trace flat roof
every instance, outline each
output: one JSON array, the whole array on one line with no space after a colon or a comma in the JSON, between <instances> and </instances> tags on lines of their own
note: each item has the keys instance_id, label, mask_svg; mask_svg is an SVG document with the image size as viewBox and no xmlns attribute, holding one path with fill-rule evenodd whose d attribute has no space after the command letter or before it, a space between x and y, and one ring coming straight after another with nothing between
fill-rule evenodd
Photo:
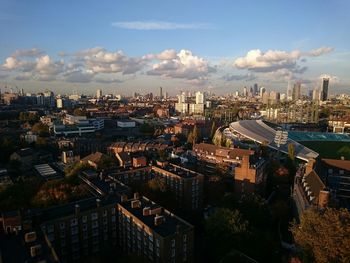
<instances>
[{"instance_id":1,"label":"flat roof","mask_svg":"<svg viewBox=\"0 0 350 263\"><path fill-rule=\"evenodd\" d=\"M143 216L143 208L148 207L152 209L161 207L159 205L144 197L140 197L141 206L138 208L131 208L131 202L137 199L132 199L119 204L121 206L141 221L155 232L164 237L175 234L177 230L177 226L188 229L193 228L193 226L163 208L162 215L165 219L160 225L155 226L154 221L155 215L151 215Z\"/></svg>"},{"instance_id":2,"label":"flat roof","mask_svg":"<svg viewBox=\"0 0 350 263\"><path fill-rule=\"evenodd\" d=\"M183 167L172 164L168 164L162 167L155 165L152 166L152 171L154 167L164 171L169 172L183 178L192 178L197 176L201 174Z\"/></svg>"}]
</instances>

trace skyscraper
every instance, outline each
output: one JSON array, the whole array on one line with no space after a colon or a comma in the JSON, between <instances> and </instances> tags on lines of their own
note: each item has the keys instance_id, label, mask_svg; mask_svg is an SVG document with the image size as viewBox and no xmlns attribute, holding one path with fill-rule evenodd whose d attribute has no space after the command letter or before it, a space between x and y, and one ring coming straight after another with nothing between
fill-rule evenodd
<instances>
[{"instance_id":1,"label":"skyscraper","mask_svg":"<svg viewBox=\"0 0 350 263\"><path fill-rule=\"evenodd\" d=\"M258 95L259 93L258 85L256 82L254 85L254 96Z\"/></svg>"},{"instance_id":2,"label":"skyscraper","mask_svg":"<svg viewBox=\"0 0 350 263\"><path fill-rule=\"evenodd\" d=\"M321 91L321 101L326 101L328 98L328 90L329 82L329 78L323 78L322 86Z\"/></svg>"},{"instance_id":3,"label":"skyscraper","mask_svg":"<svg viewBox=\"0 0 350 263\"><path fill-rule=\"evenodd\" d=\"M196 104L203 104L204 102L204 94L202 92L198 91L195 95L196 95Z\"/></svg>"},{"instance_id":4,"label":"skyscraper","mask_svg":"<svg viewBox=\"0 0 350 263\"><path fill-rule=\"evenodd\" d=\"M163 99L163 92L162 87L159 87L159 98L162 99Z\"/></svg>"},{"instance_id":5,"label":"skyscraper","mask_svg":"<svg viewBox=\"0 0 350 263\"><path fill-rule=\"evenodd\" d=\"M297 82L296 84L295 82L293 89L292 98L293 100L297 100L300 99L301 95L301 82Z\"/></svg>"},{"instance_id":6,"label":"skyscraper","mask_svg":"<svg viewBox=\"0 0 350 263\"><path fill-rule=\"evenodd\" d=\"M101 89L97 89L96 94L96 98L99 99L102 97L102 90Z\"/></svg>"}]
</instances>

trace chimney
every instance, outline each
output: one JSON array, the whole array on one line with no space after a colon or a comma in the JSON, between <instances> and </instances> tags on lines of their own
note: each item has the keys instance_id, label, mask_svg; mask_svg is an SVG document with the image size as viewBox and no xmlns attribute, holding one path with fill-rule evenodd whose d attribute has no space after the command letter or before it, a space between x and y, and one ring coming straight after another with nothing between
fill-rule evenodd
<instances>
[{"instance_id":1,"label":"chimney","mask_svg":"<svg viewBox=\"0 0 350 263\"><path fill-rule=\"evenodd\" d=\"M121 194L121 202L126 202L128 198L127 195L123 194L122 196Z\"/></svg>"},{"instance_id":2,"label":"chimney","mask_svg":"<svg viewBox=\"0 0 350 263\"><path fill-rule=\"evenodd\" d=\"M330 193L328 192L330 191L321 190L319 194L319 200L318 204L320 208L326 208L328 206Z\"/></svg>"},{"instance_id":3,"label":"chimney","mask_svg":"<svg viewBox=\"0 0 350 263\"><path fill-rule=\"evenodd\" d=\"M313 169L315 164L315 159L311 159L313 158L309 159L308 163L306 164L305 175L309 174Z\"/></svg>"},{"instance_id":4,"label":"chimney","mask_svg":"<svg viewBox=\"0 0 350 263\"><path fill-rule=\"evenodd\" d=\"M143 216L147 216L151 214L150 211L150 207L146 207L144 208L143 209Z\"/></svg>"},{"instance_id":5,"label":"chimney","mask_svg":"<svg viewBox=\"0 0 350 263\"><path fill-rule=\"evenodd\" d=\"M100 199L96 199L96 207L100 207L101 203L101 200Z\"/></svg>"},{"instance_id":6,"label":"chimney","mask_svg":"<svg viewBox=\"0 0 350 263\"><path fill-rule=\"evenodd\" d=\"M160 215L156 215L154 219L154 225L157 226L163 223L164 219L164 217Z\"/></svg>"},{"instance_id":7,"label":"chimney","mask_svg":"<svg viewBox=\"0 0 350 263\"><path fill-rule=\"evenodd\" d=\"M78 215L80 211L80 207L79 204L75 204L75 215L77 216Z\"/></svg>"},{"instance_id":8,"label":"chimney","mask_svg":"<svg viewBox=\"0 0 350 263\"><path fill-rule=\"evenodd\" d=\"M141 206L141 202L138 200L132 200L131 203L131 208L140 208Z\"/></svg>"},{"instance_id":9,"label":"chimney","mask_svg":"<svg viewBox=\"0 0 350 263\"><path fill-rule=\"evenodd\" d=\"M140 193L136 192L134 194L134 199L139 199L139 194Z\"/></svg>"}]
</instances>

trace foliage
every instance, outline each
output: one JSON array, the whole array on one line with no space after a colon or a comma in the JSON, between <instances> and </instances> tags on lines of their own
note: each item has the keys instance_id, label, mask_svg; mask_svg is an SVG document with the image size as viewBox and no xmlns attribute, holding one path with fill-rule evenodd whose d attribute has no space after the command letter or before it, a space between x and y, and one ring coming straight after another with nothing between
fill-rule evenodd
<instances>
[{"instance_id":1,"label":"foliage","mask_svg":"<svg viewBox=\"0 0 350 263\"><path fill-rule=\"evenodd\" d=\"M39 121L39 117L38 114L29 112L20 112L19 116L19 120L23 122L30 122L28 123L33 124Z\"/></svg>"},{"instance_id":2,"label":"foliage","mask_svg":"<svg viewBox=\"0 0 350 263\"><path fill-rule=\"evenodd\" d=\"M85 109L77 108L75 110L74 108L73 115L78 116L86 116L87 113Z\"/></svg>"},{"instance_id":3,"label":"foliage","mask_svg":"<svg viewBox=\"0 0 350 263\"><path fill-rule=\"evenodd\" d=\"M4 191L0 192L0 211L13 210L23 208L29 208L31 204L30 205L30 201L36 193L40 187L41 183L37 178L29 178L31 179L21 180L10 186L5 189Z\"/></svg>"},{"instance_id":4,"label":"foliage","mask_svg":"<svg viewBox=\"0 0 350 263\"><path fill-rule=\"evenodd\" d=\"M208 245L212 251L213 256L212 260L217 261L224 255L229 252L233 248L240 249L244 244L249 234L249 225L247 221L243 219L241 213L237 210L232 210L225 208L219 208L206 220L205 225L205 230L207 235L207 239Z\"/></svg>"},{"instance_id":5,"label":"foliage","mask_svg":"<svg viewBox=\"0 0 350 263\"><path fill-rule=\"evenodd\" d=\"M0 163L7 163L11 154L14 152L15 148L15 146L13 142L10 138L6 137L4 137L0 139Z\"/></svg>"},{"instance_id":6,"label":"foliage","mask_svg":"<svg viewBox=\"0 0 350 263\"><path fill-rule=\"evenodd\" d=\"M37 207L45 207L55 205L62 204L81 198L87 194L85 188L81 185L74 185L66 183L64 180L53 180L47 182L43 184L37 193L32 200L32 204Z\"/></svg>"},{"instance_id":7,"label":"foliage","mask_svg":"<svg viewBox=\"0 0 350 263\"><path fill-rule=\"evenodd\" d=\"M217 122L213 121L211 129L210 138L212 138L213 140L216 130L217 130L216 123Z\"/></svg>"},{"instance_id":8,"label":"foliage","mask_svg":"<svg viewBox=\"0 0 350 263\"><path fill-rule=\"evenodd\" d=\"M38 122L34 124L31 130L36 133L40 135L39 136L43 137L47 137L49 134L49 127L46 125L40 122Z\"/></svg>"},{"instance_id":9,"label":"foliage","mask_svg":"<svg viewBox=\"0 0 350 263\"><path fill-rule=\"evenodd\" d=\"M80 171L84 170L85 169L90 168L90 166L88 164L80 162L77 162L71 165L66 167L64 171L66 177L70 177L76 175L78 175Z\"/></svg>"},{"instance_id":10,"label":"foliage","mask_svg":"<svg viewBox=\"0 0 350 263\"><path fill-rule=\"evenodd\" d=\"M148 123L144 123L140 125L139 130L142 134L150 136L154 134L155 130L155 127L152 125Z\"/></svg>"},{"instance_id":11,"label":"foliage","mask_svg":"<svg viewBox=\"0 0 350 263\"><path fill-rule=\"evenodd\" d=\"M195 125L193 131L190 132L187 139L187 142L193 145L197 143L199 140L199 136L200 136L198 127L196 126L198 125Z\"/></svg>"},{"instance_id":12,"label":"foliage","mask_svg":"<svg viewBox=\"0 0 350 263\"><path fill-rule=\"evenodd\" d=\"M295 158L295 145L293 143L289 143L288 146L288 156L293 162Z\"/></svg>"},{"instance_id":13,"label":"foliage","mask_svg":"<svg viewBox=\"0 0 350 263\"><path fill-rule=\"evenodd\" d=\"M300 224L293 222L291 228L296 244L302 248L304 261L310 260L314 262L322 263L331 262L349 262L350 254L350 214L348 210L344 209L337 210L332 208L328 208L321 212L314 209L307 210L301 217Z\"/></svg>"}]
</instances>

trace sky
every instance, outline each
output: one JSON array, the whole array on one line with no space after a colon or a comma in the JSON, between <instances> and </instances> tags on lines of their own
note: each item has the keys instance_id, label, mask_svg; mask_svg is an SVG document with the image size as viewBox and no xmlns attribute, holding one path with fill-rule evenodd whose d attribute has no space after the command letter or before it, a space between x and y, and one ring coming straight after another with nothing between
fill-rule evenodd
<instances>
[{"instance_id":1,"label":"sky","mask_svg":"<svg viewBox=\"0 0 350 263\"><path fill-rule=\"evenodd\" d=\"M222 94L232 93L257 83L269 90L286 91L287 87L298 81L303 82L303 92L319 87L323 77L330 77L330 93L350 93L350 15L350 0L339 0L231 1L178 1L130 0L126 1L54 0L0 0L0 88L13 87L23 88L27 92L41 92L48 89L61 94L81 93L92 94L99 88L105 93L130 95L134 92L145 93L150 92L157 93L160 86L172 96L183 90L194 91L198 90Z\"/></svg>"}]
</instances>

